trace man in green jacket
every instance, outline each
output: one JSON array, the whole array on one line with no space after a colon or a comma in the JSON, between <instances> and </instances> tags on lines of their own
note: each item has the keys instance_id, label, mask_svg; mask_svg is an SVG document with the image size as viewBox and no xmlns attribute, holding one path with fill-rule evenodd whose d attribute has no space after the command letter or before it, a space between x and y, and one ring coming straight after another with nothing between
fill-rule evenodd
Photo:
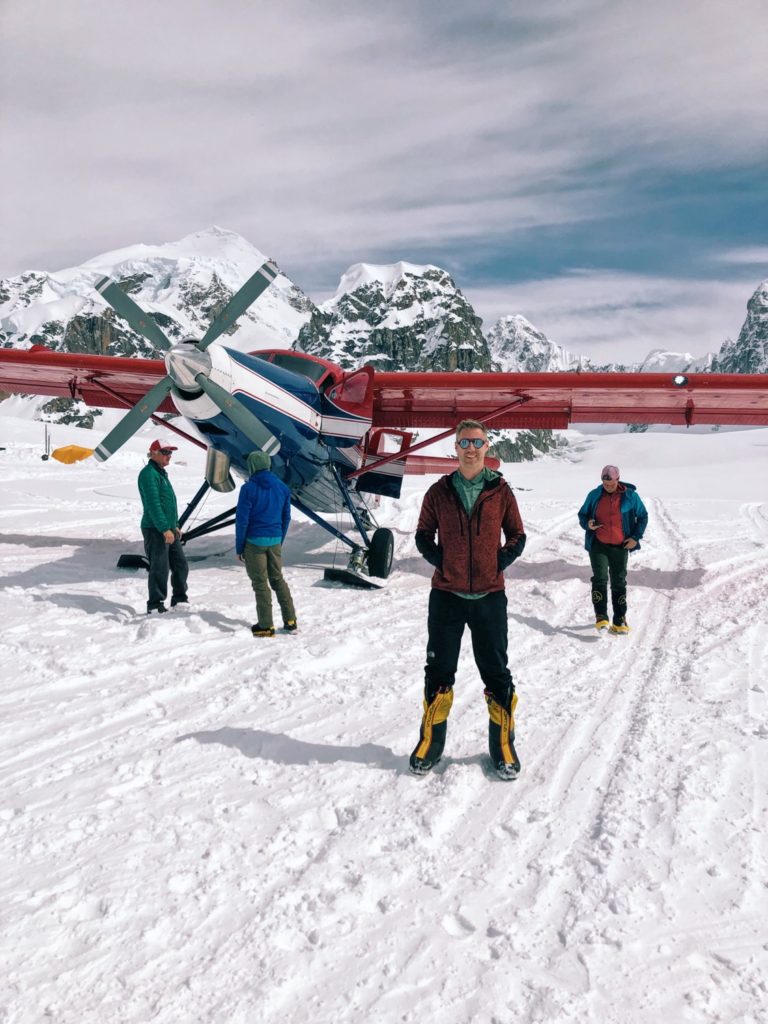
<instances>
[{"instance_id":1,"label":"man in green jacket","mask_svg":"<svg viewBox=\"0 0 768 1024\"><path fill-rule=\"evenodd\" d=\"M147 614L167 612L165 602L167 595L169 570L171 576L172 594L171 607L188 603L187 588L188 565L181 541L181 532L178 525L178 511L176 497L166 470L172 455L177 448L154 439L150 446L148 454L149 461L139 474L138 486L143 506L141 525L146 555L149 563Z\"/></svg>"}]
</instances>

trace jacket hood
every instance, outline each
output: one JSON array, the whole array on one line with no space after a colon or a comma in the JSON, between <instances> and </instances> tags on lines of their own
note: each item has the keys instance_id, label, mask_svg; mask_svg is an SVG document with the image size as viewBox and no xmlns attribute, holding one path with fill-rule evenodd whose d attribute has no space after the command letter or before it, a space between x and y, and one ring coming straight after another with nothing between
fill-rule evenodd
<instances>
[{"instance_id":1,"label":"jacket hood","mask_svg":"<svg viewBox=\"0 0 768 1024\"><path fill-rule=\"evenodd\" d=\"M249 454L246 461L248 470L251 475L264 470L269 470L271 465L271 460L269 455L260 451L254 451Z\"/></svg>"}]
</instances>

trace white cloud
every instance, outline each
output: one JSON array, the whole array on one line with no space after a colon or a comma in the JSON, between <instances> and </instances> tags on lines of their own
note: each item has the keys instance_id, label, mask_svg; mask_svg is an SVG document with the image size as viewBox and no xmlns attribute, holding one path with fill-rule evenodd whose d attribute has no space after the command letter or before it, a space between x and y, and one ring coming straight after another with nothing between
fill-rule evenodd
<instances>
[{"instance_id":1,"label":"white cloud","mask_svg":"<svg viewBox=\"0 0 768 1024\"><path fill-rule=\"evenodd\" d=\"M461 289L483 319L485 331L502 315L519 312L551 340L574 354L589 356L599 362L635 360L655 349L689 353L699 356L718 351L724 340L737 337L746 316L746 304L758 282L753 280L723 281L677 279L635 274L583 271L545 280L536 280L503 287Z\"/></svg>"},{"instance_id":2,"label":"white cloud","mask_svg":"<svg viewBox=\"0 0 768 1024\"><path fill-rule=\"evenodd\" d=\"M716 255L716 259L723 263L729 264L763 266L768 272L768 246L751 246L726 251Z\"/></svg>"},{"instance_id":3,"label":"white cloud","mask_svg":"<svg viewBox=\"0 0 768 1024\"><path fill-rule=\"evenodd\" d=\"M394 260L454 247L458 266L465 246L480 247L526 230L608 219L633 201L629 181L673 168L693 171L754 161L765 153L768 73L763 51L764 0L736 0L727 5L638 5L632 0L544 1L522 17L516 5L400 2L254 4L248 0L170 0L119 5L86 0L60 5L47 0L6 0L0 11L0 117L3 123L1 275L76 264L99 252L141 241L161 243L218 223L240 233L274 257L305 287L332 286L350 262Z\"/></svg>"}]
</instances>

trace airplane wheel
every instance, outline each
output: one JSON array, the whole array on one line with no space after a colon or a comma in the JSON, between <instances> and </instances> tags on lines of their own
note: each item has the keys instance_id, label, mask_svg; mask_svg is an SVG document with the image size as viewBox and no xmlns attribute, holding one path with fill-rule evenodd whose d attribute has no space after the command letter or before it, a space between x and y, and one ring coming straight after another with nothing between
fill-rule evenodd
<instances>
[{"instance_id":1,"label":"airplane wheel","mask_svg":"<svg viewBox=\"0 0 768 1024\"><path fill-rule=\"evenodd\" d=\"M368 569L370 574L382 578L387 578L391 570L394 548L394 539L392 531L381 527L374 532L368 552Z\"/></svg>"}]
</instances>

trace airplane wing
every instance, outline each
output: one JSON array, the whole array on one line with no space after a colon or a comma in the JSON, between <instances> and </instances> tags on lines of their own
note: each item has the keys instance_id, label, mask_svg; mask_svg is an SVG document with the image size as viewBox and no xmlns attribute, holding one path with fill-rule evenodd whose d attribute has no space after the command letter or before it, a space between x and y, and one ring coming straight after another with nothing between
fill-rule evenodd
<instances>
[{"instance_id":1,"label":"airplane wing","mask_svg":"<svg viewBox=\"0 0 768 1024\"><path fill-rule=\"evenodd\" d=\"M378 427L448 427L465 418L482 419L491 428L562 429L577 423L627 423L768 426L768 374L556 373L419 373L375 372L373 387L373 426Z\"/></svg>"},{"instance_id":2,"label":"airplane wing","mask_svg":"<svg viewBox=\"0 0 768 1024\"><path fill-rule=\"evenodd\" d=\"M0 349L0 392L81 399L89 406L122 408L135 405L167 373L164 361L89 354L55 352L42 346L34 346L28 350ZM170 398L166 398L156 411L176 412Z\"/></svg>"},{"instance_id":3,"label":"airplane wing","mask_svg":"<svg viewBox=\"0 0 768 1024\"><path fill-rule=\"evenodd\" d=\"M566 429L572 423L639 423L768 426L768 374L504 373L375 372L373 383L373 426L378 428L449 427L464 418L486 419L490 428ZM164 361L100 355L55 352L41 345L27 350L0 349L0 391L77 398L94 407L130 407L139 401L166 373ZM157 411L175 412L171 399L166 398Z\"/></svg>"}]
</instances>

